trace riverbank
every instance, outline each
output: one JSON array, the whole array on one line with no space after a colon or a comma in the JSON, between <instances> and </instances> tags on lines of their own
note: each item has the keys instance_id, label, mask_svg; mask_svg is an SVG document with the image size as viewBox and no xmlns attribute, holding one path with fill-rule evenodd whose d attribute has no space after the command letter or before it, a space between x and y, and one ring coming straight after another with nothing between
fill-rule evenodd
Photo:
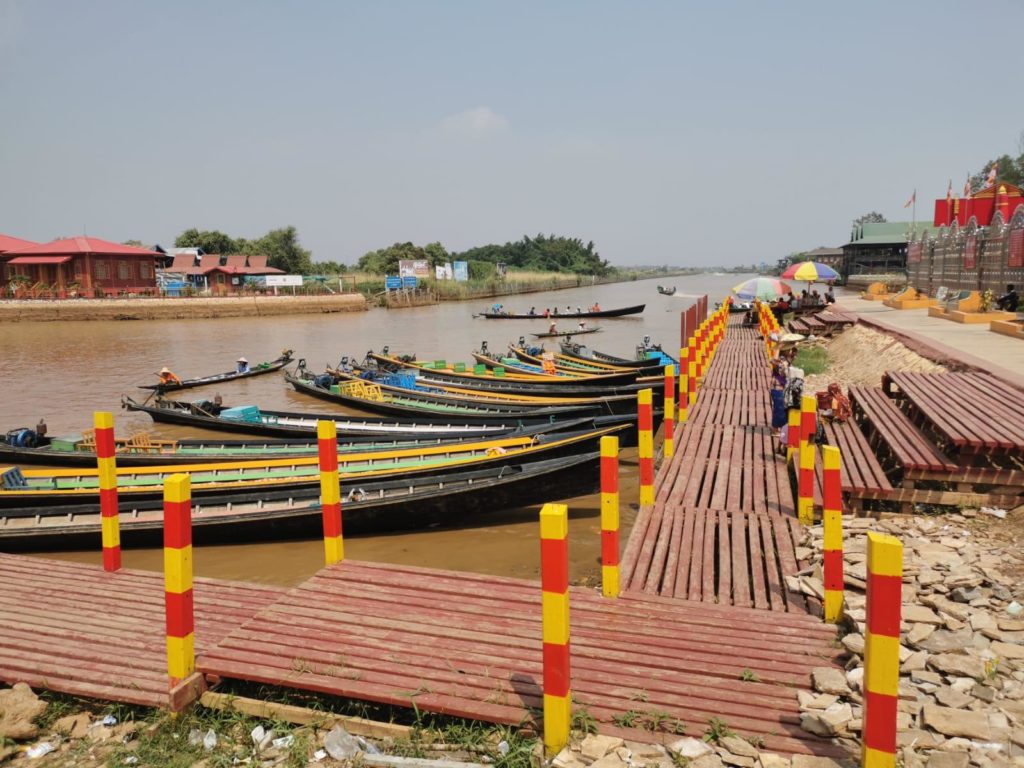
<instances>
[{"instance_id":1,"label":"riverbank","mask_svg":"<svg viewBox=\"0 0 1024 768\"><path fill-rule=\"evenodd\" d=\"M221 297L42 300L20 300L0 301L0 322L32 322L118 320L156 320L278 316L285 315L333 313L364 311L368 309L366 298L359 293L299 296L243 296Z\"/></svg>"}]
</instances>

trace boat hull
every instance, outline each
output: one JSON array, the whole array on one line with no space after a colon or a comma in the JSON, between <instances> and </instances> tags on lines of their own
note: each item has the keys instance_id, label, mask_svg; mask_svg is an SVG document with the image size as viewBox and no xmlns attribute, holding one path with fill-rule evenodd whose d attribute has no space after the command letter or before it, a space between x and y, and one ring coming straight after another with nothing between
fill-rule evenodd
<instances>
[{"instance_id":1,"label":"boat hull","mask_svg":"<svg viewBox=\"0 0 1024 768\"><path fill-rule=\"evenodd\" d=\"M152 390L157 392L164 393L228 382L268 374L280 370L290 363L293 359L291 351L288 352L270 363L267 367L251 369L245 373L227 372L210 376L184 380L179 384L165 384L139 385L139 388Z\"/></svg>"},{"instance_id":2,"label":"boat hull","mask_svg":"<svg viewBox=\"0 0 1024 768\"><path fill-rule=\"evenodd\" d=\"M523 319L536 320L576 318L609 318L640 314L644 311L646 305L642 304L623 308L597 311L590 311L575 313L550 313L546 316L542 314L510 314L487 312L480 313L475 316L490 319Z\"/></svg>"}]
</instances>

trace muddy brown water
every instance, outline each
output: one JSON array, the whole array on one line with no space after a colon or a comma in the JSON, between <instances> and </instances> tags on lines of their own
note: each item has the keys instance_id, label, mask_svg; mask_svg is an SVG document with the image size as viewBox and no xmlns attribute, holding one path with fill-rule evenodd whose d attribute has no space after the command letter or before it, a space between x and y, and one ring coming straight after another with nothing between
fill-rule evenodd
<instances>
[{"instance_id":1,"label":"muddy brown water","mask_svg":"<svg viewBox=\"0 0 1024 768\"><path fill-rule=\"evenodd\" d=\"M273 359L287 347L316 371L346 355L359 358L388 344L394 353L415 353L421 358L471 361L470 352L486 339L494 351L523 335L546 330L545 320L484 320L472 316L497 301L511 311L588 306L598 301L604 309L646 303L642 316L588 321L603 330L580 339L596 349L630 358L645 334L675 356L679 343L679 313L692 302L684 295L708 294L713 303L747 275L705 275L594 286L495 299L488 302L465 302L396 310L375 309L365 313L166 321L12 323L0 325L0 430L32 425L45 417L51 435L76 434L91 426L93 410L113 410L119 436L143 430L158 438L200 437L205 431L152 423L147 415L122 411L119 406L122 393L141 399L147 394L134 385L155 382L155 372L166 364L184 379L231 369L242 354L252 363ZM459 526L346 537L346 556L350 558L521 577L535 577L539 567L537 507L496 511ZM290 585L311 576L322 563L322 540L312 539L197 547L194 556L196 575ZM257 404L266 409L324 412L345 410L295 392L278 373L177 394L180 399L205 399L220 393L226 405ZM597 582L600 552L599 496L569 498L571 579ZM637 497L635 450L623 452L621 484L623 538L634 520ZM125 567L162 570L161 549L124 549ZM99 563L99 541L95 550L47 553L52 558ZM679 296L665 297L655 291L658 284L677 285Z\"/></svg>"}]
</instances>

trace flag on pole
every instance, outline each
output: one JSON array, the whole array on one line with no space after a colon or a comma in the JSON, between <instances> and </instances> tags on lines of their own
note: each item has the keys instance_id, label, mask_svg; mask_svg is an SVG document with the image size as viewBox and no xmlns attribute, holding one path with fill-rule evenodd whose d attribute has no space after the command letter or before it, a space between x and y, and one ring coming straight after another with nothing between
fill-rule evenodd
<instances>
[{"instance_id":1,"label":"flag on pole","mask_svg":"<svg viewBox=\"0 0 1024 768\"><path fill-rule=\"evenodd\" d=\"M987 184L992 185L996 182L998 170L998 162L993 162L992 166L989 172L987 179Z\"/></svg>"},{"instance_id":2,"label":"flag on pole","mask_svg":"<svg viewBox=\"0 0 1024 768\"><path fill-rule=\"evenodd\" d=\"M971 185L970 174L968 174L965 183L963 191L963 198L970 200L972 195Z\"/></svg>"},{"instance_id":3,"label":"flag on pole","mask_svg":"<svg viewBox=\"0 0 1024 768\"><path fill-rule=\"evenodd\" d=\"M952 199L952 181L950 178L947 190L947 194L946 198L947 204L951 203Z\"/></svg>"},{"instance_id":4,"label":"flag on pole","mask_svg":"<svg viewBox=\"0 0 1024 768\"><path fill-rule=\"evenodd\" d=\"M903 207L906 208L911 207L916 201L916 189L914 191Z\"/></svg>"}]
</instances>

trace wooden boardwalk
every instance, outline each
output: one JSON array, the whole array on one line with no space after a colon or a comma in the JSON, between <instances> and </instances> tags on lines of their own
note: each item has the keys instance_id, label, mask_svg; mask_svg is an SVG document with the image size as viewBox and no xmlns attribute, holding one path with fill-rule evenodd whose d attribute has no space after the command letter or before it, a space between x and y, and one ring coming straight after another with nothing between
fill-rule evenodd
<instances>
[{"instance_id":1,"label":"wooden boardwalk","mask_svg":"<svg viewBox=\"0 0 1024 768\"><path fill-rule=\"evenodd\" d=\"M775 451L778 441L770 435L769 368L762 342L754 329L742 328L738 319L731 321L686 421L678 433L675 457L658 470L656 504L640 511L623 553L622 585L627 592L785 612L806 612L807 605L803 597L786 592L785 577L801 568L795 554L801 531L795 517L795 502L785 459Z\"/></svg>"},{"instance_id":2,"label":"wooden boardwalk","mask_svg":"<svg viewBox=\"0 0 1024 768\"><path fill-rule=\"evenodd\" d=\"M166 659L164 581L161 573L132 570L108 573L95 566L0 553L0 680L9 683L24 682L37 687L74 695L159 707L168 707L169 693ZM196 649L210 647L285 591L281 588L209 579L195 579Z\"/></svg>"},{"instance_id":3,"label":"wooden boardwalk","mask_svg":"<svg viewBox=\"0 0 1024 768\"><path fill-rule=\"evenodd\" d=\"M253 681L496 722L518 724L535 714L542 704L541 592L536 582L463 573L348 561L326 568L261 611L200 655L199 670L216 677ZM598 720L600 731L645 741L675 738L670 733L625 726L639 713L668 713L667 725L678 720L690 735L702 734L710 717L720 717L741 734L762 736L769 750L836 755L842 750L801 730L794 688L808 688L810 667L835 662L834 630L809 615L784 614L639 595L610 600L589 589L571 589L572 699ZM740 679L748 668L759 681Z\"/></svg>"}]
</instances>

